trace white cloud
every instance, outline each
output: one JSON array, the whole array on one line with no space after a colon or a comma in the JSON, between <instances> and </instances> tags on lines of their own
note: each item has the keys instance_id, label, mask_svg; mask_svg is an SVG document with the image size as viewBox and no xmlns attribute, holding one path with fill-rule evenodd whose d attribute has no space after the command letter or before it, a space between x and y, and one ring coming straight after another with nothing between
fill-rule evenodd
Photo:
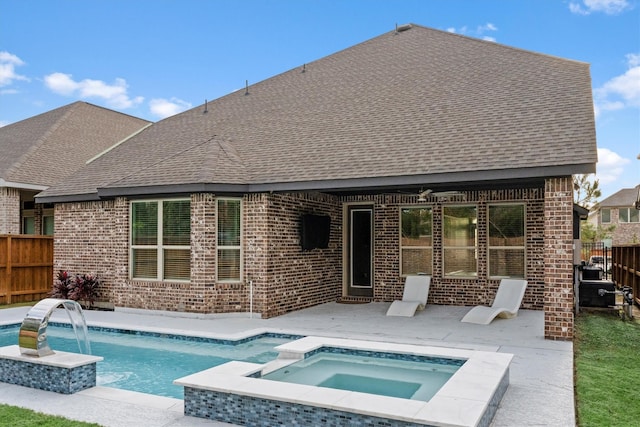
<instances>
[{"instance_id":1,"label":"white cloud","mask_svg":"<svg viewBox=\"0 0 640 427\"><path fill-rule=\"evenodd\" d=\"M9 122L1 120L0 121L0 127L3 127L9 124Z\"/></svg>"},{"instance_id":2,"label":"white cloud","mask_svg":"<svg viewBox=\"0 0 640 427\"><path fill-rule=\"evenodd\" d=\"M165 118L176 114L186 110L192 107L191 103L176 98L172 98L169 100L162 98L158 98L156 99L152 99L149 103L151 113L161 118Z\"/></svg>"},{"instance_id":3,"label":"white cloud","mask_svg":"<svg viewBox=\"0 0 640 427\"><path fill-rule=\"evenodd\" d=\"M596 176L601 184L608 184L617 181L624 172L624 165L630 163L629 159L624 158L618 154L606 148L598 148L598 161L596 167L597 172Z\"/></svg>"},{"instance_id":4,"label":"white cloud","mask_svg":"<svg viewBox=\"0 0 640 427\"><path fill-rule=\"evenodd\" d=\"M640 54L628 54L626 57L629 68L624 74L615 77L606 82L602 87L594 89L595 112L596 116L603 111L619 110L628 107L640 107Z\"/></svg>"},{"instance_id":5,"label":"white cloud","mask_svg":"<svg viewBox=\"0 0 640 427\"><path fill-rule=\"evenodd\" d=\"M595 12L602 12L611 15L618 14L632 7L627 0L582 0L582 3L576 2L571 2L569 5L570 12L583 15L588 15Z\"/></svg>"},{"instance_id":6,"label":"white cloud","mask_svg":"<svg viewBox=\"0 0 640 427\"><path fill-rule=\"evenodd\" d=\"M480 26L479 25L477 31L480 35L481 34L487 31L497 31L497 27L493 24L491 23L487 23L487 24Z\"/></svg>"},{"instance_id":7,"label":"white cloud","mask_svg":"<svg viewBox=\"0 0 640 427\"><path fill-rule=\"evenodd\" d=\"M18 80L29 81L27 77L20 75L15 72L15 68L18 66L21 66L25 64L19 57L15 55L5 51L0 51L0 86L6 86L12 84L14 80Z\"/></svg>"},{"instance_id":8,"label":"white cloud","mask_svg":"<svg viewBox=\"0 0 640 427\"><path fill-rule=\"evenodd\" d=\"M466 26L461 27L457 29L453 27L446 28L446 31L459 34L466 35L483 39L483 40L495 42L496 38L491 36L483 35L486 33L492 31L498 31L498 28L494 24L490 23L485 23L487 24L477 26L475 30L471 29L471 30Z\"/></svg>"},{"instance_id":9,"label":"white cloud","mask_svg":"<svg viewBox=\"0 0 640 427\"><path fill-rule=\"evenodd\" d=\"M46 87L56 93L67 96L77 96L82 99L89 98L97 98L102 99L112 108L116 108L123 109L130 108L143 102L144 98L139 96L132 98L127 94L128 86L125 80L121 78L116 78L113 84L110 85L101 80L85 79L81 81L74 81L71 74L57 73L53 73L44 77Z\"/></svg>"}]
</instances>

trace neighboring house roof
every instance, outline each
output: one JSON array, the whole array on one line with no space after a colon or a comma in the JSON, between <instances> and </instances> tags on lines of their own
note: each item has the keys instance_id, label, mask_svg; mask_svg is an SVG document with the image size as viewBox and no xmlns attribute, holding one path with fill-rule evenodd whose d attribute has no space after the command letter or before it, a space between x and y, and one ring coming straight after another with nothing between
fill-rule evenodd
<instances>
[{"instance_id":1,"label":"neighboring house roof","mask_svg":"<svg viewBox=\"0 0 640 427\"><path fill-rule=\"evenodd\" d=\"M633 207L637 199L640 185L633 188L622 189L610 196L601 201L598 205L598 208L623 207Z\"/></svg>"},{"instance_id":2,"label":"neighboring house roof","mask_svg":"<svg viewBox=\"0 0 640 427\"><path fill-rule=\"evenodd\" d=\"M185 112L160 121L88 165L81 173L41 194L43 201L87 200L108 197L204 191L245 193L250 192L308 190L328 191L385 189L404 185L461 184L479 181L526 179L594 172L597 154L589 64L531 52L416 25L397 33L393 31L255 84Z\"/></svg>"},{"instance_id":3,"label":"neighboring house roof","mask_svg":"<svg viewBox=\"0 0 640 427\"><path fill-rule=\"evenodd\" d=\"M150 124L148 121L84 102L79 101L0 128L0 186L6 186L29 189L42 189L54 184L65 178L85 165L86 161Z\"/></svg>"}]
</instances>

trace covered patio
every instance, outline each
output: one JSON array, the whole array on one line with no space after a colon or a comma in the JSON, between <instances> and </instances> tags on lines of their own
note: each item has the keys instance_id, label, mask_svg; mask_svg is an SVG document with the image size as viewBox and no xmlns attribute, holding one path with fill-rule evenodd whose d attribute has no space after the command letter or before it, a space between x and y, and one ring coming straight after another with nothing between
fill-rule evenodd
<instances>
[{"instance_id":1,"label":"covered patio","mask_svg":"<svg viewBox=\"0 0 640 427\"><path fill-rule=\"evenodd\" d=\"M511 319L497 319L485 326L459 322L470 307L431 305L411 318L384 316L390 303L345 304L327 303L269 319L252 318L242 315L193 315L152 311L124 309L113 312L86 311L85 316L89 325L131 328L160 332L170 332L228 338L266 331L450 347L510 353L515 355L510 370L510 384L491 426L536 425L575 426L573 382L573 344L569 341L544 340L544 312L532 310L520 310L518 317ZM26 407L39 411L97 423L107 426L130 425L160 426L219 425L223 424L183 416L182 401L101 387L97 387L67 396L0 383L0 402ZM0 310L0 324L21 322L29 308L28 307ZM63 312L59 321L64 321Z\"/></svg>"}]
</instances>

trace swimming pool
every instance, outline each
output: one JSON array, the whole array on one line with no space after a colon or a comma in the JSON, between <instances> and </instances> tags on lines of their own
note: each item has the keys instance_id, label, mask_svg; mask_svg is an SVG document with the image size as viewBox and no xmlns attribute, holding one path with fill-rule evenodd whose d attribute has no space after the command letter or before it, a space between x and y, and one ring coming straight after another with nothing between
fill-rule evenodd
<instances>
[{"instance_id":1,"label":"swimming pool","mask_svg":"<svg viewBox=\"0 0 640 427\"><path fill-rule=\"evenodd\" d=\"M118 329L89 327L89 335L91 342L92 354L104 357L103 361L97 363L97 385L183 399L183 388L173 384L174 380L183 376L235 360L259 363L264 363L275 359L278 354L274 347L299 337L277 334L264 334L237 342L207 338L153 333ZM66 324L50 323L47 329L48 340L53 350L78 353L78 346L73 330ZM0 326L0 347L17 344L19 325Z\"/></svg>"},{"instance_id":2,"label":"swimming pool","mask_svg":"<svg viewBox=\"0 0 640 427\"><path fill-rule=\"evenodd\" d=\"M455 359L403 357L399 355L393 358L387 357L376 357L367 352L352 351L347 354L334 351L337 349L326 348L299 361L271 372L262 376L263 379L353 391L414 400L427 401L439 390L464 363L464 360Z\"/></svg>"}]
</instances>

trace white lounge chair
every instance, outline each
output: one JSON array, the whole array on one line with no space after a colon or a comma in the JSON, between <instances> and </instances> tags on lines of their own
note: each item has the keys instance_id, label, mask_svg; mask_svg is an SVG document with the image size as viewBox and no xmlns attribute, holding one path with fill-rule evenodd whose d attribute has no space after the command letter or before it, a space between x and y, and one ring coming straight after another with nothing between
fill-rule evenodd
<instances>
[{"instance_id":1,"label":"white lounge chair","mask_svg":"<svg viewBox=\"0 0 640 427\"><path fill-rule=\"evenodd\" d=\"M386 314L388 316L399 316L410 317L414 316L416 310L421 310L425 308L427 301L431 277L426 275L418 275L414 276L407 276L405 283L402 300L393 301Z\"/></svg>"},{"instance_id":2,"label":"white lounge chair","mask_svg":"<svg viewBox=\"0 0 640 427\"><path fill-rule=\"evenodd\" d=\"M512 279L502 279L491 307L483 306L477 306L473 308L463 317L462 322L481 324L486 325L492 322L495 317L508 318L516 317L519 309L528 283L526 280Z\"/></svg>"}]
</instances>

